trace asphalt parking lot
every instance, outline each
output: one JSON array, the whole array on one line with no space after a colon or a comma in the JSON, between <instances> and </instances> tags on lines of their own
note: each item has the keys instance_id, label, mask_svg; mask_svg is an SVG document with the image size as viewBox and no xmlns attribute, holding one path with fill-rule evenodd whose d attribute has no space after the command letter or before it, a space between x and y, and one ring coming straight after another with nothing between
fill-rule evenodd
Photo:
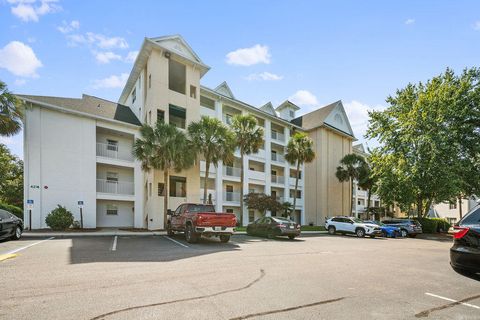
<instances>
[{"instance_id":1,"label":"asphalt parking lot","mask_svg":"<svg viewBox=\"0 0 480 320\"><path fill-rule=\"evenodd\" d=\"M0 241L0 256L13 252L13 256L0 262L1 286L0 319L420 319L480 319L480 281L457 274L449 266L448 250L451 245L450 241L411 239L358 238L347 236L306 235L293 241L286 239L267 239L237 235L227 245L214 240L203 240L198 244L187 244L180 235L170 238L164 236L85 237L44 239L24 238L19 241Z\"/></svg>"}]
</instances>

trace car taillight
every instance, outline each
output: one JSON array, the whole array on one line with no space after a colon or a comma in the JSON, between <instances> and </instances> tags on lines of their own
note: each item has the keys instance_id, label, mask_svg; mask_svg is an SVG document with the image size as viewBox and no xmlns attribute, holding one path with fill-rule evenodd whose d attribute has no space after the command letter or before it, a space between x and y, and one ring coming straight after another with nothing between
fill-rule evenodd
<instances>
[{"instance_id":1,"label":"car taillight","mask_svg":"<svg viewBox=\"0 0 480 320\"><path fill-rule=\"evenodd\" d=\"M299 229L301 228L301 225L299 224L297 224L296 228Z\"/></svg>"},{"instance_id":2,"label":"car taillight","mask_svg":"<svg viewBox=\"0 0 480 320\"><path fill-rule=\"evenodd\" d=\"M460 239L464 237L468 232L471 229L467 227L462 227L454 226L453 229L453 235L454 239Z\"/></svg>"}]
</instances>

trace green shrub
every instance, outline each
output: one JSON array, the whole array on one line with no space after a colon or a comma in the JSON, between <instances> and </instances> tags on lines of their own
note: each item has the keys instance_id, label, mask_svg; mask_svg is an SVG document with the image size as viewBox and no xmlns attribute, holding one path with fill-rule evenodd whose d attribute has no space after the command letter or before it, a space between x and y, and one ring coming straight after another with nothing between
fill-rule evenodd
<instances>
[{"instance_id":1,"label":"green shrub","mask_svg":"<svg viewBox=\"0 0 480 320\"><path fill-rule=\"evenodd\" d=\"M11 205L6 204L4 203L0 203L0 209L6 210L7 211L13 214L19 218L23 219L23 211L21 208Z\"/></svg>"},{"instance_id":2,"label":"green shrub","mask_svg":"<svg viewBox=\"0 0 480 320\"><path fill-rule=\"evenodd\" d=\"M414 219L417 220L422 226L422 231L425 233L435 233L437 232L438 222L436 219L426 218L418 218Z\"/></svg>"},{"instance_id":3,"label":"green shrub","mask_svg":"<svg viewBox=\"0 0 480 320\"><path fill-rule=\"evenodd\" d=\"M440 218L431 218L431 220L433 220L437 221L437 232L447 232L451 225L446 219Z\"/></svg>"},{"instance_id":4,"label":"green shrub","mask_svg":"<svg viewBox=\"0 0 480 320\"><path fill-rule=\"evenodd\" d=\"M52 229L55 230L64 230L68 228L73 224L74 218L71 212L66 209L66 207L61 207L63 206L58 205L58 207L53 210L49 213L45 219L46 224Z\"/></svg>"}]
</instances>

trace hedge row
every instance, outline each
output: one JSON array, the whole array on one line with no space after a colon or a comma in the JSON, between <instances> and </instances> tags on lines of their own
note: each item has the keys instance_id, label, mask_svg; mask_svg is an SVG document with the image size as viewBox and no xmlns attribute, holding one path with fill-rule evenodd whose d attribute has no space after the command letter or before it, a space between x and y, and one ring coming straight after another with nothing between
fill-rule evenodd
<instances>
[{"instance_id":1,"label":"hedge row","mask_svg":"<svg viewBox=\"0 0 480 320\"><path fill-rule=\"evenodd\" d=\"M0 203L0 209L6 210L7 211L13 214L19 218L23 219L23 211L21 208L11 205L3 203Z\"/></svg>"},{"instance_id":2,"label":"hedge row","mask_svg":"<svg viewBox=\"0 0 480 320\"><path fill-rule=\"evenodd\" d=\"M440 218L417 218L414 220L417 220L422 225L422 229L424 233L429 233L446 232L451 226L451 225L447 220Z\"/></svg>"}]
</instances>

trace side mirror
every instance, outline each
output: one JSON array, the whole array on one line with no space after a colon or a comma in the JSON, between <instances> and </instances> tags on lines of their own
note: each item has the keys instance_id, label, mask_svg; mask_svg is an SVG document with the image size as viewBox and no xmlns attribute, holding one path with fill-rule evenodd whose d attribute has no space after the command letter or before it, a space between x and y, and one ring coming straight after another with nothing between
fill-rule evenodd
<instances>
[{"instance_id":1,"label":"side mirror","mask_svg":"<svg viewBox=\"0 0 480 320\"><path fill-rule=\"evenodd\" d=\"M167 211L167 215L172 215L172 213L173 213L171 209L168 209Z\"/></svg>"}]
</instances>

